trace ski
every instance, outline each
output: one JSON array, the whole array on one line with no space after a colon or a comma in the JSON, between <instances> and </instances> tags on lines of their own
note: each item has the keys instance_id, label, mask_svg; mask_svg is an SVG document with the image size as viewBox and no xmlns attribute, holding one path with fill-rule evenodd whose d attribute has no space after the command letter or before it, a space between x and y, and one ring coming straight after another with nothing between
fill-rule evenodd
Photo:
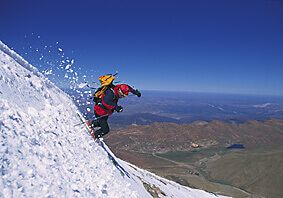
<instances>
[{"instance_id":1,"label":"ski","mask_svg":"<svg viewBox=\"0 0 283 198\"><path fill-rule=\"evenodd\" d=\"M106 148L103 141L98 138L93 138L95 137L91 136L99 146L101 146L106 153L107 153L109 159L115 167L119 170L120 174L124 177L125 175L129 178L131 178L129 173L121 166L111 153ZM90 135L91 135L91 131L92 132L90 128L86 125L86 122L84 118L77 112L77 115L82 123L83 125L84 123L85 127Z\"/></svg>"}]
</instances>

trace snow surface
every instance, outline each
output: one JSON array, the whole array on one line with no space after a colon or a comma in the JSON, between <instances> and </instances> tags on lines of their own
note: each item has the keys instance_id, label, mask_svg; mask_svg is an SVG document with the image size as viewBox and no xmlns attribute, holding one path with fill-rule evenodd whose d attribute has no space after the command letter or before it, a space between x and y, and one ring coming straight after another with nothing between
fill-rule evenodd
<instances>
[{"instance_id":1,"label":"snow surface","mask_svg":"<svg viewBox=\"0 0 283 198\"><path fill-rule=\"evenodd\" d=\"M125 169L131 174L131 178L123 177L108 159L105 152L89 135L83 126L74 126L80 122L76 114L78 110L69 96L59 89L34 67L0 41L0 128L1 132L0 141L0 196L5 198L14 197L106 197L114 198L119 197L131 198L140 197L144 198L152 196L145 189L142 182L160 189L159 197L178 197L182 198L199 197L204 198L217 196L200 190L188 188L150 173L118 159Z\"/></svg>"}]
</instances>

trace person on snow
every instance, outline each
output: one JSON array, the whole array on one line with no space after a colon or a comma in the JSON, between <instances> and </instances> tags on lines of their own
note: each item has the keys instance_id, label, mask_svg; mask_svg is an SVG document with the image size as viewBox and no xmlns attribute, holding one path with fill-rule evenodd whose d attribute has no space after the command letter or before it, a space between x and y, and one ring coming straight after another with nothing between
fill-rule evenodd
<instances>
[{"instance_id":1,"label":"person on snow","mask_svg":"<svg viewBox=\"0 0 283 198\"><path fill-rule=\"evenodd\" d=\"M115 78L113 76L109 75L107 76L101 76L99 80L100 80L102 86L96 93L100 91L101 92L102 92L100 96L98 98L95 93L94 101L96 102L96 103L94 107L94 112L97 119L87 123L88 125L92 130L91 134L93 138L98 138L102 137L108 133L110 129L108 123L107 124L108 117L116 111L119 113L123 111L123 107L117 104L119 100L120 99L128 96L129 92L133 93L133 94L138 96L136 97L141 97L141 92L136 89L134 89L130 86L126 84L119 84L115 86L112 83ZM96 127L100 127L101 128L95 131L94 130L95 126ZM107 82L104 82L105 79L107 79Z\"/></svg>"}]
</instances>

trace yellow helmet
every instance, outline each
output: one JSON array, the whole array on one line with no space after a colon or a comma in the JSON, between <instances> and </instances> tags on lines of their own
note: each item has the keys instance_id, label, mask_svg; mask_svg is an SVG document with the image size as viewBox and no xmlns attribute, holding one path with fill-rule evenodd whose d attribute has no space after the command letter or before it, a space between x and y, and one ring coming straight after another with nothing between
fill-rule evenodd
<instances>
[{"instance_id":1,"label":"yellow helmet","mask_svg":"<svg viewBox=\"0 0 283 198\"><path fill-rule=\"evenodd\" d=\"M101 84L101 86L103 86L111 84L115 78L114 76L110 75L102 75L104 76L100 76L99 79L99 80Z\"/></svg>"}]
</instances>

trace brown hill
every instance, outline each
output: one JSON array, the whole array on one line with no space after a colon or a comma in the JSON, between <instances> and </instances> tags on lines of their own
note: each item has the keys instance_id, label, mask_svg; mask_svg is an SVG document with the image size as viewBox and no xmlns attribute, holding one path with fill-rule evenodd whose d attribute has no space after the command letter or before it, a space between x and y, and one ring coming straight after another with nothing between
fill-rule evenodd
<instances>
[{"instance_id":1,"label":"brown hill","mask_svg":"<svg viewBox=\"0 0 283 198\"><path fill-rule=\"evenodd\" d=\"M171 151L184 151L192 148L191 147L192 143L195 143L203 147L207 147L213 145L227 146L233 143L241 143L248 147L252 147L258 145L275 145L283 142L283 121L274 118L263 121L248 121L243 124L237 125L228 124L221 121L213 120L209 123L205 122L196 122L189 124L157 123L145 126L136 125L132 125L120 130L112 131L109 134L106 138L106 142L114 149L130 150L147 153L151 153Z\"/></svg>"},{"instance_id":2,"label":"brown hill","mask_svg":"<svg viewBox=\"0 0 283 198\"><path fill-rule=\"evenodd\" d=\"M283 121L276 119L270 119L263 121L248 121L243 124L237 125L228 124L224 122L213 120L208 123L203 121L199 121L189 124L155 123L146 126L132 125L120 130L112 131L105 138L106 142L118 157L150 171L184 185L237 198L259 197L266 196L273 198L282 197L283 193L281 188L282 184L282 175L279 168L282 163ZM224 147L235 143L242 143L248 149L240 150L229 150ZM276 185L272 185L275 181Z\"/></svg>"}]
</instances>

